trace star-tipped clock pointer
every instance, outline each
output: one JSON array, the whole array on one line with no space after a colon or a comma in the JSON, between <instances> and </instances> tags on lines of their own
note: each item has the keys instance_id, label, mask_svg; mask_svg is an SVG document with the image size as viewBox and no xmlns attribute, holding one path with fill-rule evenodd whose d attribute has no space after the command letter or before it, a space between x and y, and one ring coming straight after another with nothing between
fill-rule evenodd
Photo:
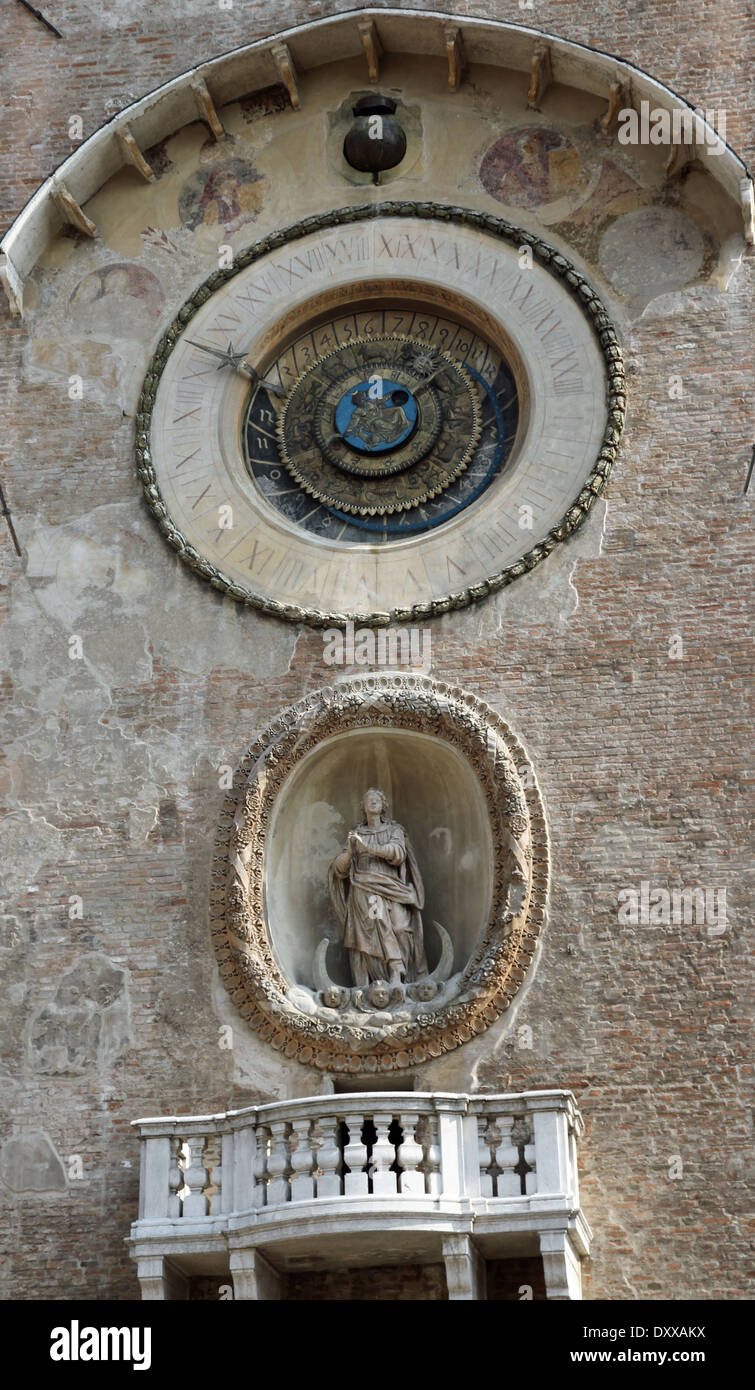
<instances>
[{"instance_id":1,"label":"star-tipped clock pointer","mask_svg":"<svg viewBox=\"0 0 755 1390\"><path fill-rule=\"evenodd\" d=\"M231 341L229 341L227 349L219 349L213 346L200 343L193 340L186 340L192 345L218 359L217 371L228 365L242 375L252 381L255 385L264 387L267 391L279 396L287 394L283 388L265 378L261 377L246 359L245 352L235 352Z\"/></svg>"}]
</instances>

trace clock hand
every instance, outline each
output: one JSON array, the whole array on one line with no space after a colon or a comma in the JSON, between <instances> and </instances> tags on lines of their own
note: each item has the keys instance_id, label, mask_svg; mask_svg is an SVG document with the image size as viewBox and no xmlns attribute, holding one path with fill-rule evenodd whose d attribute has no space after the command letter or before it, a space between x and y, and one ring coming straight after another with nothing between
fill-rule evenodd
<instances>
[{"instance_id":1,"label":"clock hand","mask_svg":"<svg viewBox=\"0 0 755 1390\"><path fill-rule=\"evenodd\" d=\"M200 343L193 340L187 340L190 344L211 355L220 359L218 370L225 365L230 365L238 369L238 364L244 360L245 353L234 352L232 343L230 341L226 350L217 349L213 346Z\"/></svg>"},{"instance_id":2,"label":"clock hand","mask_svg":"<svg viewBox=\"0 0 755 1390\"><path fill-rule=\"evenodd\" d=\"M427 386L438 376L445 370L450 367L451 363L442 363L431 375L420 380L413 389L415 394L422 389ZM463 363L456 364L463 367Z\"/></svg>"},{"instance_id":3,"label":"clock hand","mask_svg":"<svg viewBox=\"0 0 755 1390\"><path fill-rule=\"evenodd\" d=\"M429 376L420 380L414 388L415 392L418 391L427 386L446 368L447 364L444 363Z\"/></svg>"},{"instance_id":4,"label":"clock hand","mask_svg":"<svg viewBox=\"0 0 755 1390\"><path fill-rule=\"evenodd\" d=\"M251 380L258 386L262 386L273 394L282 396L286 394L285 390L267 379L261 377L246 359L244 352L235 352L230 341L227 349L223 350L191 340L187 340L190 344L207 353L219 359L217 370L221 370L225 366L230 366L244 376Z\"/></svg>"}]
</instances>

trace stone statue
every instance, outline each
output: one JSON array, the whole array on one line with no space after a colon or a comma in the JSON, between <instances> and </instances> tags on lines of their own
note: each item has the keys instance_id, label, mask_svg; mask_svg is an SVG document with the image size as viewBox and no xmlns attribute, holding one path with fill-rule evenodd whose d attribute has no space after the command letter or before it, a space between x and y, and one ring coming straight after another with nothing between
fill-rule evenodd
<instances>
[{"instance_id":1,"label":"stone statue","mask_svg":"<svg viewBox=\"0 0 755 1390\"><path fill-rule=\"evenodd\" d=\"M366 988L375 981L386 981L391 987L428 976L421 912L424 905L424 888L413 850L402 826L388 818L387 798L380 789L370 788L362 799L366 822L350 832L346 849L333 860L329 870L329 890L338 920L344 932L343 941L348 950L354 985Z\"/></svg>"}]
</instances>

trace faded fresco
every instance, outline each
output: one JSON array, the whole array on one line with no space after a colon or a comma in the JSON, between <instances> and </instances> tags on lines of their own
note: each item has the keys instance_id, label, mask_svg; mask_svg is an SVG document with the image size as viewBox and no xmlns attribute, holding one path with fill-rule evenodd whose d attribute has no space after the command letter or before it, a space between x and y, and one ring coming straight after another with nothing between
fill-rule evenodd
<instances>
[{"instance_id":1,"label":"faded fresco","mask_svg":"<svg viewBox=\"0 0 755 1390\"><path fill-rule=\"evenodd\" d=\"M178 201L179 215L182 225L193 231L201 227L222 227L226 233L231 234L245 224L255 220L262 206L265 181L250 162L243 159L235 158L197 171L183 184Z\"/></svg>"},{"instance_id":2,"label":"faded fresco","mask_svg":"<svg viewBox=\"0 0 755 1390\"><path fill-rule=\"evenodd\" d=\"M599 256L601 269L617 290L634 298L647 299L677 289L694 279L702 267L705 253L705 242L701 231L685 213L673 207L651 206L624 213L609 226L600 241Z\"/></svg>"},{"instance_id":3,"label":"faded fresco","mask_svg":"<svg viewBox=\"0 0 755 1390\"><path fill-rule=\"evenodd\" d=\"M129 262L117 262L91 272L78 283L69 297L68 309L75 322L90 330L106 331L119 337L142 336L146 308L154 315L158 314L164 302L164 296L159 280L150 270Z\"/></svg>"},{"instance_id":4,"label":"faded fresco","mask_svg":"<svg viewBox=\"0 0 755 1390\"><path fill-rule=\"evenodd\" d=\"M572 141L562 132L552 129L530 126L506 133L485 152L480 168L480 178L486 191L499 202L517 207L532 209L554 201L577 190L581 175L580 157Z\"/></svg>"}]
</instances>

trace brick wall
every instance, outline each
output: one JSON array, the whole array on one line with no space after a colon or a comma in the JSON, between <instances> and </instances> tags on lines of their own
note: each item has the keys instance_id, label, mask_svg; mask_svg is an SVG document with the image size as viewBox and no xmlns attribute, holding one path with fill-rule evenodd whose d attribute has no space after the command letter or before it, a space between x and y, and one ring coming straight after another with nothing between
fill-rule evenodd
<instances>
[{"instance_id":1,"label":"brick wall","mask_svg":"<svg viewBox=\"0 0 755 1390\"><path fill-rule=\"evenodd\" d=\"M742 493L750 449L747 291L753 263L748 261L728 295L678 296L671 314L650 312L625 329L632 388L627 437L609 495L601 550L577 540L558 562L572 598L561 619L546 604L507 597L433 626L433 672L461 684L503 712L530 750L546 800L553 847L553 895L541 961L507 1034L505 1024L459 1055L459 1090L466 1087L473 1058L484 1091L571 1086L583 1111L582 1201L596 1236L586 1296L612 1299L746 1296L746 1121L741 1088L749 1067L745 1010L748 843L744 757L748 726L747 500ZM4 1297L138 1297L123 1241L137 1203L138 1153L128 1125L139 1114L208 1112L273 1096L272 1065L235 1082L231 1057L220 1049L205 908L221 753L234 762L269 719L325 680L321 639L239 611L180 569L140 509L131 462L131 422L94 403L83 410L31 380L21 361L28 331L4 309L3 472L25 550L63 523L82 539L77 561L92 571L86 663L70 663L66 644L77 614L57 619L48 597L56 575L30 577L2 538L8 670L2 688L9 735L2 781L11 872L3 934L3 1139L43 1129L52 1145L42 1195L11 1193L0 1218ZM348 6L148 5L136 0L103 9L71 1L45 7L67 38L57 41L18 5L6 11L5 100L0 169L6 221L69 150L67 116L81 112L87 134L125 104L202 58L284 25ZM620 10L572 1L539 5L528 22L631 59L698 105L726 106L729 138L744 157L746 73L741 57L748 18L740 1L707 7L703 23L683 5L630 3ZM644 879L658 886L726 886L728 927L721 937L701 927L620 926L616 895ZM92 965L73 1020L64 977L86 956L108 959L128 973L117 999L101 1002ZM140 590L130 610L122 596L141 565L166 606L162 622ZM670 401L665 384L674 369L685 377L684 402ZM488 7L498 17L529 20L513 5ZM301 1070L290 1082L300 1094L318 1084ZM669 638L683 635L683 660L669 659ZM84 918L69 917L70 896L83 897ZM65 1062L54 1051L59 1035L74 1043ZM438 1073L429 1068L418 1080L430 1090Z\"/></svg>"},{"instance_id":2,"label":"brick wall","mask_svg":"<svg viewBox=\"0 0 755 1390\"><path fill-rule=\"evenodd\" d=\"M421 1266L411 1265L356 1269L342 1268L326 1271L291 1274L283 1278L282 1296L287 1300L328 1301L378 1300L383 1301L443 1301L448 1297L444 1267L441 1263ZM519 1301L526 1297L542 1301L546 1296L541 1258L504 1259L487 1261L487 1301ZM193 1300L212 1301L220 1298L229 1281L226 1277L192 1277L188 1296Z\"/></svg>"},{"instance_id":3,"label":"brick wall","mask_svg":"<svg viewBox=\"0 0 755 1390\"><path fill-rule=\"evenodd\" d=\"M440 1300L447 1299L445 1272L442 1263L422 1266L403 1265L370 1269L337 1269L314 1273L303 1273L289 1276L286 1282L285 1297L293 1301L329 1301L333 1300L388 1301Z\"/></svg>"}]
</instances>

